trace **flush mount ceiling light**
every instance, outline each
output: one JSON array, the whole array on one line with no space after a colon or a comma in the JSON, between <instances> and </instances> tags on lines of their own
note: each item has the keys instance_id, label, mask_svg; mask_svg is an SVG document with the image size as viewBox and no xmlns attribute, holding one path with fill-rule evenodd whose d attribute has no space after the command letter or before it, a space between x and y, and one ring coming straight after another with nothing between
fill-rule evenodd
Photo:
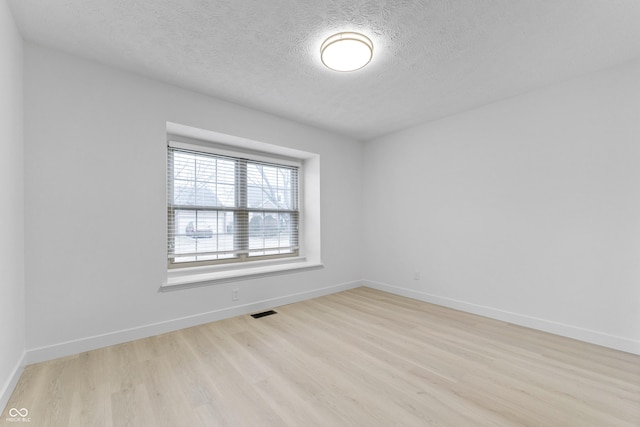
<instances>
[{"instance_id":1,"label":"flush mount ceiling light","mask_svg":"<svg viewBox=\"0 0 640 427\"><path fill-rule=\"evenodd\" d=\"M373 54L373 45L370 39L362 34L351 32L343 32L333 35L324 41L321 46L321 59L324 65L333 70L345 72L358 70L369 63Z\"/></svg>"}]
</instances>

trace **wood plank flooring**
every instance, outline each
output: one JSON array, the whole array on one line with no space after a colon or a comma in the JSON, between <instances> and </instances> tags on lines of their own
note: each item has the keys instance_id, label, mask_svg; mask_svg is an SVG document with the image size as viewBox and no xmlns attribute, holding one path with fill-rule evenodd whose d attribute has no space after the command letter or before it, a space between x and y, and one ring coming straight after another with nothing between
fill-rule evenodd
<instances>
[{"instance_id":1,"label":"wood plank flooring","mask_svg":"<svg viewBox=\"0 0 640 427\"><path fill-rule=\"evenodd\" d=\"M26 367L0 421L0 425L27 425L7 419L9 408L28 408L31 426L331 426L599 426L640 426L640 357L365 288L356 289L276 308L277 314L256 320L247 315Z\"/></svg>"}]
</instances>

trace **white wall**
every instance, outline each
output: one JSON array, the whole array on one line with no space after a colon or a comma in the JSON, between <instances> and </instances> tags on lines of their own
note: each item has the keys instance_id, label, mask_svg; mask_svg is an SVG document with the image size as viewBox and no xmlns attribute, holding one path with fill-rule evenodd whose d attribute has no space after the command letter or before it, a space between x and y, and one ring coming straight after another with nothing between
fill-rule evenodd
<instances>
[{"instance_id":1,"label":"white wall","mask_svg":"<svg viewBox=\"0 0 640 427\"><path fill-rule=\"evenodd\" d=\"M26 165L25 180L27 300L27 359L31 362L151 334L358 285L362 276L359 247L361 204L361 181L362 143L74 57L70 55L27 43L25 50L25 144ZM165 186L167 121L320 154L322 210L321 214L323 269L170 292L158 292L166 276L166 215ZM231 288L240 288L240 301L231 303Z\"/></svg>"},{"instance_id":2,"label":"white wall","mask_svg":"<svg viewBox=\"0 0 640 427\"><path fill-rule=\"evenodd\" d=\"M0 214L0 417L21 369L25 346L25 301L24 278L24 232L23 221L24 209L23 186L24 181L23 106L23 55L22 40L15 26L9 9L5 0L0 0L0 95L0 198L2 205Z\"/></svg>"},{"instance_id":3,"label":"white wall","mask_svg":"<svg viewBox=\"0 0 640 427\"><path fill-rule=\"evenodd\" d=\"M28 43L25 49L25 166L26 340L29 363L54 357L355 286L365 276L371 286L619 348L640 353L640 280L639 123L640 99L639 62L624 66L375 140L365 144ZM165 122L169 121L321 154L322 245L324 269L171 292L158 292L165 276ZM240 288L240 303L231 303L231 288ZM18 134L20 118L14 118L12 132ZM20 334L6 330L11 339L19 340ZM21 183L13 177L18 198ZM20 162L5 161L15 170ZM12 270L20 282L20 268Z\"/></svg>"},{"instance_id":4,"label":"white wall","mask_svg":"<svg viewBox=\"0 0 640 427\"><path fill-rule=\"evenodd\" d=\"M640 352L640 60L635 62L374 140L365 145L364 270L369 285L421 299L629 351Z\"/></svg>"}]
</instances>

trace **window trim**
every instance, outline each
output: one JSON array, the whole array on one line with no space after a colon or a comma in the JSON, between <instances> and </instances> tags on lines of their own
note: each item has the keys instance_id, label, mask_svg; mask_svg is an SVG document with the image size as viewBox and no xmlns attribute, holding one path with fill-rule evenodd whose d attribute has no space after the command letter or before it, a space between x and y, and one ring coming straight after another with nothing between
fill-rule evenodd
<instances>
[{"instance_id":1,"label":"window trim","mask_svg":"<svg viewBox=\"0 0 640 427\"><path fill-rule=\"evenodd\" d=\"M216 155L230 157L239 157L258 162L270 163L293 167L303 167L303 159L294 158L288 156L268 153L254 150L237 148L224 143L204 141L182 136L169 134L167 138L168 145L174 148L196 151Z\"/></svg>"},{"instance_id":2,"label":"window trim","mask_svg":"<svg viewBox=\"0 0 640 427\"><path fill-rule=\"evenodd\" d=\"M214 146L198 141L182 142L173 137L167 139L167 192L171 194L174 185L172 171L171 150L213 156L217 158L225 158L234 162L236 170L236 203L234 207L220 207L210 208L199 206L167 204L167 219L168 225L173 224L176 212L186 210L219 212L224 211L233 212L236 221L244 219L244 227L234 227L233 239L235 249L228 251L215 252L219 254L226 253L233 254L233 257L220 259L187 261L175 262L175 259L190 254L168 254L167 269L181 269L185 268L237 263L251 263L261 260L268 260L295 257L299 257L299 240L300 226L299 221L300 211L299 176L304 171L302 162L286 158L272 157L261 153L242 151L234 151L227 148L219 148L219 143ZM295 169L295 182L293 208L285 210L275 209L249 208L247 202L247 164L256 164ZM285 212L293 216L293 223L297 228L292 244L287 247L267 248L255 252L267 252L275 250L291 249L291 252L272 254L252 255L249 245L249 217L252 212L265 214L270 213L280 214ZM171 235L168 227L168 243ZM205 252L201 256L208 256ZM173 198L169 195L168 200Z\"/></svg>"},{"instance_id":3,"label":"window trim","mask_svg":"<svg viewBox=\"0 0 640 427\"><path fill-rule=\"evenodd\" d=\"M167 291L232 282L279 275L323 268L324 266L322 262L298 256L289 258L282 258L275 261L269 260L261 260L248 263L237 263L221 264L213 266L187 267L183 269L173 269L168 271L167 279L162 284L160 290Z\"/></svg>"},{"instance_id":4,"label":"window trim","mask_svg":"<svg viewBox=\"0 0 640 427\"><path fill-rule=\"evenodd\" d=\"M167 121L166 128L167 140L185 144L192 144L201 147L211 147L217 150L227 150L253 156L258 156L261 161L269 161L286 159L301 164L301 172L298 176L299 184L298 192L300 210L299 225L299 252L297 256L240 263L231 263L168 269L159 291L169 291L225 283L230 281L245 280L323 268L321 253L320 176L320 155L315 153L226 134ZM165 266L167 252L165 238Z\"/></svg>"}]
</instances>

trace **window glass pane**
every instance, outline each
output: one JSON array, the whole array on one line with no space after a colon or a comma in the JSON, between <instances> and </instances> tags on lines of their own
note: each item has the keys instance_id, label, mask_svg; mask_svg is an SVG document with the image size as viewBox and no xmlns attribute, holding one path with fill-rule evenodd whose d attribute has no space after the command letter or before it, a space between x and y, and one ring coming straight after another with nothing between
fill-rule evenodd
<instances>
[{"instance_id":1,"label":"window glass pane","mask_svg":"<svg viewBox=\"0 0 640 427\"><path fill-rule=\"evenodd\" d=\"M179 152L175 152L174 157L174 166L173 173L174 179L179 180L192 180L195 173L195 164L193 160L193 155L186 153Z\"/></svg>"},{"instance_id":2,"label":"window glass pane","mask_svg":"<svg viewBox=\"0 0 640 427\"><path fill-rule=\"evenodd\" d=\"M176 210L174 218L174 254L179 257L179 262L229 258L234 256L233 251L234 247L233 228L234 216L233 212L186 210ZM223 252L232 252L225 254L210 254L214 252Z\"/></svg>"},{"instance_id":3,"label":"window glass pane","mask_svg":"<svg viewBox=\"0 0 640 427\"><path fill-rule=\"evenodd\" d=\"M194 188L194 181L178 180L174 180L173 190L174 198L174 204L179 205L195 205L195 198L196 192Z\"/></svg>"},{"instance_id":4,"label":"window glass pane","mask_svg":"<svg viewBox=\"0 0 640 427\"><path fill-rule=\"evenodd\" d=\"M217 159L217 182L223 184L235 184L235 161L227 159Z\"/></svg>"},{"instance_id":5,"label":"window glass pane","mask_svg":"<svg viewBox=\"0 0 640 427\"><path fill-rule=\"evenodd\" d=\"M261 238L263 234L263 225L264 221L263 214L254 212L249 215L249 236L254 237Z\"/></svg>"},{"instance_id":6,"label":"window glass pane","mask_svg":"<svg viewBox=\"0 0 640 427\"><path fill-rule=\"evenodd\" d=\"M269 166L252 163L247 163L247 170L248 200L248 207L262 209L294 209L293 202L293 189L292 170L288 168Z\"/></svg>"},{"instance_id":7,"label":"window glass pane","mask_svg":"<svg viewBox=\"0 0 640 427\"><path fill-rule=\"evenodd\" d=\"M176 255L181 254L191 253L195 252L195 244L191 239L187 237L187 231L192 229L196 219L196 215L195 211L177 210L174 213L174 226L173 230L174 240L174 252Z\"/></svg>"},{"instance_id":8,"label":"window glass pane","mask_svg":"<svg viewBox=\"0 0 640 427\"><path fill-rule=\"evenodd\" d=\"M247 203L249 208L262 208L264 204L263 189L263 175L262 177L263 170L262 166L250 163L247 163L247 186L248 196Z\"/></svg>"},{"instance_id":9,"label":"window glass pane","mask_svg":"<svg viewBox=\"0 0 640 427\"><path fill-rule=\"evenodd\" d=\"M247 204L249 208L260 208L262 205L262 188L250 185L249 185L247 189Z\"/></svg>"},{"instance_id":10,"label":"window glass pane","mask_svg":"<svg viewBox=\"0 0 640 427\"><path fill-rule=\"evenodd\" d=\"M216 188L216 193L218 206L227 207L232 207L236 205L235 198L236 197L235 192L235 186L226 184L218 184Z\"/></svg>"},{"instance_id":11,"label":"window glass pane","mask_svg":"<svg viewBox=\"0 0 640 427\"><path fill-rule=\"evenodd\" d=\"M200 206L213 206L211 207L221 206L221 205L216 195L215 188L216 190L215 184L213 185L206 183L200 182L196 182L195 195L195 205Z\"/></svg>"},{"instance_id":12,"label":"window glass pane","mask_svg":"<svg viewBox=\"0 0 640 427\"><path fill-rule=\"evenodd\" d=\"M218 251L234 251L234 212L218 212L217 233L217 239ZM229 254L224 257L231 257L233 254Z\"/></svg>"},{"instance_id":13,"label":"window glass pane","mask_svg":"<svg viewBox=\"0 0 640 427\"><path fill-rule=\"evenodd\" d=\"M291 177L292 179L292 174L290 169L282 169L282 168L278 170L278 199L280 203L280 207L286 209L293 209L292 198L292 184Z\"/></svg>"},{"instance_id":14,"label":"window glass pane","mask_svg":"<svg viewBox=\"0 0 640 427\"><path fill-rule=\"evenodd\" d=\"M249 247L251 256L276 254L283 253L292 253L292 226L291 215L286 213L264 212L254 212L250 214L249 227Z\"/></svg>"},{"instance_id":15,"label":"window glass pane","mask_svg":"<svg viewBox=\"0 0 640 427\"><path fill-rule=\"evenodd\" d=\"M195 162L196 164L194 177L196 182L203 183L214 183L216 179L216 166L217 160L213 158L204 156L194 155Z\"/></svg>"},{"instance_id":16,"label":"window glass pane","mask_svg":"<svg viewBox=\"0 0 640 427\"><path fill-rule=\"evenodd\" d=\"M261 168L262 170L263 181L262 182L265 192L269 197L273 205L269 207L275 207L277 204L276 199L278 179L277 168L273 167L265 166Z\"/></svg>"},{"instance_id":17,"label":"window glass pane","mask_svg":"<svg viewBox=\"0 0 640 427\"><path fill-rule=\"evenodd\" d=\"M175 151L174 155L173 170L173 203L179 205L218 207L223 206L235 206L235 161L196 153Z\"/></svg>"}]
</instances>

